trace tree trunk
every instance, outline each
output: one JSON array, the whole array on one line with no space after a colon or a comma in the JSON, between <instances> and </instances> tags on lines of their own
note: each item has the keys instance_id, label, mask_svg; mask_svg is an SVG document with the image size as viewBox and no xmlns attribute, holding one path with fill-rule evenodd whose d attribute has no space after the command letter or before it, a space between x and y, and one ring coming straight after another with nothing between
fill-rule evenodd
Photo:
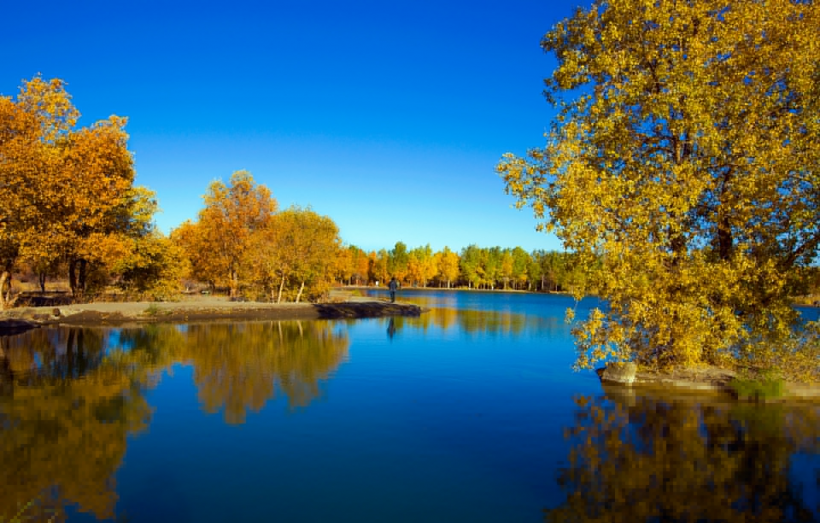
<instances>
[{"instance_id":1,"label":"tree trunk","mask_svg":"<svg viewBox=\"0 0 820 523\"><path fill-rule=\"evenodd\" d=\"M41 272L39 273L38 274L38 279L40 288L42 293L45 293L46 272Z\"/></svg>"},{"instance_id":2,"label":"tree trunk","mask_svg":"<svg viewBox=\"0 0 820 523\"><path fill-rule=\"evenodd\" d=\"M276 303L281 303L282 294L285 283L285 276L282 276L282 277L279 288Z\"/></svg>"},{"instance_id":3,"label":"tree trunk","mask_svg":"<svg viewBox=\"0 0 820 523\"><path fill-rule=\"evenodd\" d=\"M301 297L304 289L305 284L304 279L301 283L296 299L296 303L299 303Z\"/></svg>"},{"instance_id":4,"label":"tree trunk","mask_svg":"<svg viewBox=\"0 0 820 523\"><path fill-rule=\"evenodd\" d=\"M73 296L81 298L84 294L86 285L87 267L87 261L83 259L72 259L69 264L69 283Z\"/></svg>"},{"instance_id":5,"label":"tree trunk","mask_svg":"<svg viewBox=\"0 0 820 523\"><path fill-rule=\"evenodd\" d=\"M229 272L229 298L236 298L237 294L238 280L238 276L235 270L231 269Z\"/></svg>"},{"instance_id":6,"label":"tree trunk","mask_svg":"<svg viewBox=\"0 0 820 523\"><path fill-rule=\"evenodd\" d=\"M76 295L77 286L76 267L77 260L72 259L69 263L69 284L72 295Z\"/></svg>"},{"instance_id":7,"label":"tree trunk","mask_svg":"<svg viewBox=\"0 0 820 523\"><path fill-rule=\"evenodd\" d=\"M5 270L0 273L0 310L4 310L9 307L8 300L4 298L3 290L7 282L10 278L10 271Z\"/></svg>"},{"instance_id":8,"label":"tree trunk","mask_svg":"<svg viewBox=\"0 0 820 523\"><path fill-rule=\"evenodd\" d=\"M82 258L79 262L79 277L78 282L81 295L84 295L86 289L87 273L87 261Z\"/></svg>"}]
</instances>

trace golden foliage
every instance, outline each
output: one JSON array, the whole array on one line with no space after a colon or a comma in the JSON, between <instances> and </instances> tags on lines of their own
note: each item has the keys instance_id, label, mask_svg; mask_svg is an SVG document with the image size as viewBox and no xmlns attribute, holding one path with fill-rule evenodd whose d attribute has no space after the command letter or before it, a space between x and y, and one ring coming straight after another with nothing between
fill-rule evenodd
<instances>
[{"instance_id":1,"label":"golden foliage","mask_svg":"<svg viewBox=\"0 0 820 523\"><path fill-rule=\"evenodd\" d=\"M190 259L193 276L212 285L224 285L229 287L231 297L238 296L244 259L247 255L254 234L268 227L273 214L277 209L277 203L266 186L256 184L251 174L245 170L233 173L228 185L220 181L213 182L203 197L205 207L200 211L198 222L185 222L171 235Z\"/></svg>"},{"instance_id":2,"label":"golden foliage","mask_svg":"<svg viewBox=\"0 0 820 523\"><path fill-rule=\"evenodd\" d=\"M273 216L268 227L259 231L254 240L253 247L248 253L248 262L255 280L267 291L272 300L275 294L277 302L281 302L285 293L298 303L305 292L314 298L325 294L330 285L336 266L341 244L337 226L329 217L320 215L311 210L294 206Z\"/></svg>"},{"instance_id":3,"label":"golden foliage","mask_svg":"<svg viewBox=\"0 0 820 523\"><path fill-rule=\"evenodd\" d=\"M91 277L99 275L103 284L107 279L106 272L121 259L129 255L133 240L150 233L153 228L152 219L156 206L151 192L134 186L133 158L127 148L126 119L115 115L86 127L76 128L79 113L73 105L62 81L58 79L46 81L38 76L22 85L16 100L0 96L0 236L0 254L3 273L6 279L19 260L41 272L51 272L64 261L68 269L71 288L81 298Z\"/></svg>"},{"instance_id":4,"label":"golden foliage","mask_svg":"<svg viewBox=\"0 0 820 523\"><path fill-rule=\"evenodd\" d=\"M589 264L600 259L603 268L592 281L610 305L577 326L579 366L587 367L604 358L631 359L653 366L772 362L769 353L790 337L798 314L790 307L789 296L799 294L805 282L800 269L813 261L820 243L820 146L820 66L815 58L820 52L820 7L815 3L776 1L669 3L621 0L596 3L558 24L544 36L542 47L556 56L559 65L546 81L546 97L560 110L544 148L531 150L526 159L506 154L497 168L520 205L530 204L545 229L554 230L566 246ZM581 295L589 285L576 289Z\"/></svg>"}]
</instances>

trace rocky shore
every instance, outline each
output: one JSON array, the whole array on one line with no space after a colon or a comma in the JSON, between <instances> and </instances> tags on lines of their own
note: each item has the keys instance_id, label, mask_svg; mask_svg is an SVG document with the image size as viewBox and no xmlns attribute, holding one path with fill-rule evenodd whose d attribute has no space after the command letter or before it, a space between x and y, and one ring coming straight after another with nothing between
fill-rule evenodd
<instances>
[{"instance_id":1,"label":"rocky shore","mask_svg":"<svg viewBox=\"0 0 820 523\"><path fill-rule=\"evenodd\" d=\"M737 388L733 382L740 377L737 373L729 369L707 366L677 369L669 372L659 372L647 370L639 370L634 363L615 363L596 370L604 388L629 388L638 391L663 391L668 394L675 393L717 395L743 400L772 402L791 401L804 401L820 403L820 385L791 382L784 382L780 396L763 398L753 397L739 397Z\"/></svg>"}]
</instances>

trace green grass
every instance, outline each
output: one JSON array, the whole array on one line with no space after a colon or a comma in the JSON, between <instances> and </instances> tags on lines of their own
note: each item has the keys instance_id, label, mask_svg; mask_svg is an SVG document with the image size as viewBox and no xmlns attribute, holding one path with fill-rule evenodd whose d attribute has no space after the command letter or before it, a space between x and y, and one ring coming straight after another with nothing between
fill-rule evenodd
<instances>
[{"instance_id":1,"label":"green grass","mask_svg":"<svg viewBox=\"0 0 820 523\"><path fill-rule=\"evenodd\" d=\"M148 316L156 316L160 311L159 305L151 303L146 309L145 308L144 314Z\"/></svg>"},{"instance_id":2,"label":"green grass","mask_svg":"<svg viewBox=\"0 0 820 523\"><path fill-rule=\"evenodd\" d=\"M770 372L763 372L755 377L746 377L733 379L730 385L737 395L738 398L744 400L765 401L782 397L784 392L785 384L784 380Z\"/></svg>"}]
</instances>

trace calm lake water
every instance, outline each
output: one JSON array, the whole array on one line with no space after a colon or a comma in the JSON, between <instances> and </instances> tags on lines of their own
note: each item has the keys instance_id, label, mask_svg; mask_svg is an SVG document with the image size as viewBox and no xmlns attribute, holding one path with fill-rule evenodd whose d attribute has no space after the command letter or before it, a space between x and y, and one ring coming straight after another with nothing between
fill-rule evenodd
<instances>
[{"instance_id":1,"label":"calm lake water","mask_svg":"<svg viewBox=\"0 0 820 523\"><path fill-rule=\"evenodd\" d=\"M752 521L817 521L820 517L820 405L741 405L673 392L636 394L627 390L603 388L592 372L572 372L574 350L563 312L576 304L568 297L505 293L400 291L400 299L431 308L419 318L152 325L140 328L41 329L0 340L0 523L20 515L20 521L162 521L185 522L248 521L323 522ZM597 302L593 299L578 304L578 317Z\"/></svg>"}]
</instances>

